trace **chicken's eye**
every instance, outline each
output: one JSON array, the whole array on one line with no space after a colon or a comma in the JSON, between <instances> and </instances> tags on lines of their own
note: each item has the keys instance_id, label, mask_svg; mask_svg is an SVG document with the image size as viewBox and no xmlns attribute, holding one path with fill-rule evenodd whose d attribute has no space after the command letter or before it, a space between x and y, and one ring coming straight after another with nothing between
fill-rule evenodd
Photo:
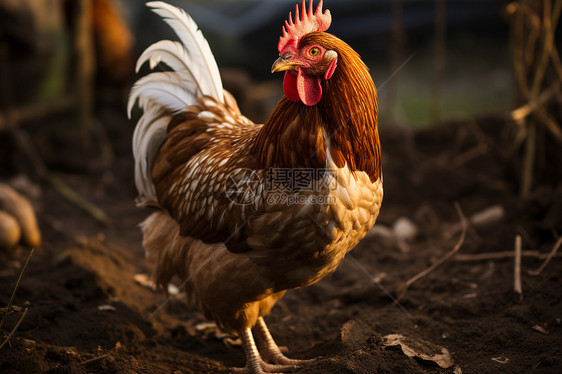
<instances>
[{"instance_id":1,"label":"chicken's eye","mask_svg":"<svg viewBox=\"0 0 562 374\"><path fill-rule=\"evenodd\" d=\"M314 57L318 55L320 51L319 48L314 47L309 50L309 55Z\"/></svg>"}]
</instances>

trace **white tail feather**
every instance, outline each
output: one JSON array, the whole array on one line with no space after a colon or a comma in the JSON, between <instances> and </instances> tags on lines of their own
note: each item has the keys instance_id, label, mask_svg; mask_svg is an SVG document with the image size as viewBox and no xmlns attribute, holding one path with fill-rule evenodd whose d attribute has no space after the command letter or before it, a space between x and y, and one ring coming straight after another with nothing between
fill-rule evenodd
<instances>
[{"instance_id":1,"label":"white tail feather","mask_svg":"<svg viewBox=\"0 0 562 374\"><path fill-rule=\"evenodd\" d=\"M151 70L157 64L161 62L168 66L180 76L179 78L186 90L198 97L205 95L213 96L214 88L212 80L202 79L198 78L204 76L204 71L201 71L201 66L193 61L193 58L189 55L187 51L180 43L166 40L155 43L147 48L139 58L137 62L136 70L138 72L140 68L146 61L150 62Z\"/></svg>"},{"instance_id":2,"label":"white tail feather","mask_svg":"<svg viewBox=\"0 0 562 374\"><path fill-rule=\"evenodd\" d=\"M193 57L193 62L198 64L201 72L205 74L199 79L213 83L214 92L204 93L211 96L223 103L223 88L218 67L208 43L192 18L181 9L172 6L163 2L150 2L146 5L151 7L155 13L161 16L172 28L176 33L184 46Z\"/></svg>"},{"instance_id":3,"label":"white tail feather","mask_svg":"<svg viewBox=\"0 0 562 374\"><path fill-rule=\"evenodd\" d=\"M127 110L130 118L132 109L137 102L144 112L136 126L133 137L133 153L135 161L135 181L139 195L139 205L157 204L155 188L151 176L153 163L161 146L167 137L167 127L173 114L184 110L191 105L196 105L199 98L205 95L211 96L220 102L224 102L223 88L218 68L208 43L192 18L182 10L162 2L148 2L148 6L168 23L179 37L181 43L170 41L160 41L147 48L140 57L137 63L137 72L144 63L148 62L152 70L161 62L174 71L154 72L138 80L131 90Z\"/></svg>"},{"instance_id":4,"label":"white tail feather","mask_svg":"<svg viewBox=\"0 0 562 374\"><path fill-rule=\"evenodd\" d=\"M145 112L138 122L133 135L133 154L135 161L135 182L139 195L139 199L138 204L142 206L150 205L157 202L155 188L151 178L151 172L154 160L160 147L167 137L167 129L171 116L165 114L157 103L149 102L145 107Z\"/></svg>"},{"instance_id":5,"label":"white tail feather","mask_svg":"<svg viewBox=\"0 0 562 374\"><path fill-rule=\"evenodd\" d=\"M173 112L178 112L184 110L187 106L197 104L197 97L186 91L185 90L181 80L180 75L174 72L159 72L152 73L138 80L133 87L130 94L128 105L129 116L137 98L149 99L158 103L163 107Z\"/></svg>"}]
</instances>

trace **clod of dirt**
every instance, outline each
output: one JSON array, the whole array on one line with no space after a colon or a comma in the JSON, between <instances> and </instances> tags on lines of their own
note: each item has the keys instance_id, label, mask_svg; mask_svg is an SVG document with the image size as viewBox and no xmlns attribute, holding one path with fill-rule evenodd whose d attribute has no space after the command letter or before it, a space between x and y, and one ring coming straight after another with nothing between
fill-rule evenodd
<instances>
[{"instance_id":1,"label":"clod of dirt","mask_svg":"<svg viewBox=\"0 0 562 374\"><path fill-rule=\"evenodd\" d=\"M390 334L383 337L383 347L396 346L400 346L404 354L409 357L416 357L421 359L421 360L433 362L442 368L449 368L454 365L454 363L447 349L423 340L410 338L399 334Z\"/></svg>"},{"instance_id":2,"label":"clod of dirt","mask_svg":"<svg viewBox=\"0 0 562 374\"><path fill-rule=\"evenodd\" d=\"M39 247L41 244L41 234L39 229L34 211L29 201L6 184L0 183L0 209L8 213L16 219L21 229L23 242L31 247Z\"/></svg>"},{"instance_id":3,"label":"clod of dirt","mask_svg":"<svg viewBox=\"0 0 562 374\"><path fill-rule=\"evenodd\" d=\"M0 249L8 249L14 247L20 241L21 235L21 229L16 219L11 215L4 211L0 211Z\"/></svg>"},{"instance_id":4,"label":"clod of dirt","mask_svg":"<svg viewBox=\"0 0 562 374\"><path fill-rule=\"evenodd\" d=\"M348 348L353 349L357 349L364 345L370 337L375 334L369 326L362 321L350 320L345 323L342 327L340 333L340 337L342 344Z\"/></svg>"}]
</instances>

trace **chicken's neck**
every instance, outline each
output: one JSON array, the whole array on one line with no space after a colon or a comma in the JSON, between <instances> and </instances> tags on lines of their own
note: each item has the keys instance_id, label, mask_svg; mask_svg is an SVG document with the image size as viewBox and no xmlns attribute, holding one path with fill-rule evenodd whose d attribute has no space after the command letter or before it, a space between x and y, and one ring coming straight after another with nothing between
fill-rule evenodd
<instances>
[{"instance_id":1,"label":"chicken's neck","mask_svg":"<svg viewBox=\"0 0 562 374\"><path fill-rule=\"evenodd\" d=\"M346 61L345 55L334 75L330 80L323 82L323 95L319 104L310 107L298 102L292 102L285 98L281 100L257 135L253 147L260 168L322 168L326 166L326 150L329 143L329 153L337 167L347 166L351 171L365 171L373 182L381 177L380 148L377 126L377 96L375 87L366 67L358 58Z\"/></svg>"},{"instance_id":2,"label":"chicken's neck","mask_svg":"<svg viewBox=\"0 0 562 374\"><path fill-rule=\"evenodd\" d=\"M351 171L365 171L373 183L382 176L381 159L381 149L377 126L378 102L376 88L369 73L368 69L353 50L349 46L345 53L339 53L338 69L332 78L324 82L324 93L322 99L318 105L330 143L330 152L333 160L338 167L342 167L346 164Z\"/></svg>"},{"instance_id":3,"label":"chicken's neck","mask_svg":"<svg viewBox=\"0 0 562 374\"><path fill-rule=\"evenodd\" d=\"M293 102L284 97L279 103L259 132L255 141L253 150L257 155L258 167L263 169L274 168L323 168L326 164L326 154L322 123L322 117L317 108L313 107L307 107L299 102Z\"/></svg>"}]
</instances>

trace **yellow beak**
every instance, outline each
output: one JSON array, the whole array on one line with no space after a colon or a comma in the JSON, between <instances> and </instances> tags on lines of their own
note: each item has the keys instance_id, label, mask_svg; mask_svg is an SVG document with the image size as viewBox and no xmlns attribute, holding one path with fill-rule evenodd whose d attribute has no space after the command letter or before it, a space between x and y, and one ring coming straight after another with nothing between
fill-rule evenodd
<instances>
[{"instance_id":1,"label":"yellow beak","mask_svg":"<svg viewBox=\"0 0 562 374\"><path fill-rule=\"evenodd\" d=\"M295 69L298 65L297 63L288 61L288 60L282 57L279 57L274 63L272 66L271 71L272 73L289 70L295 70Z\"/></svg>"}]
</instances>

